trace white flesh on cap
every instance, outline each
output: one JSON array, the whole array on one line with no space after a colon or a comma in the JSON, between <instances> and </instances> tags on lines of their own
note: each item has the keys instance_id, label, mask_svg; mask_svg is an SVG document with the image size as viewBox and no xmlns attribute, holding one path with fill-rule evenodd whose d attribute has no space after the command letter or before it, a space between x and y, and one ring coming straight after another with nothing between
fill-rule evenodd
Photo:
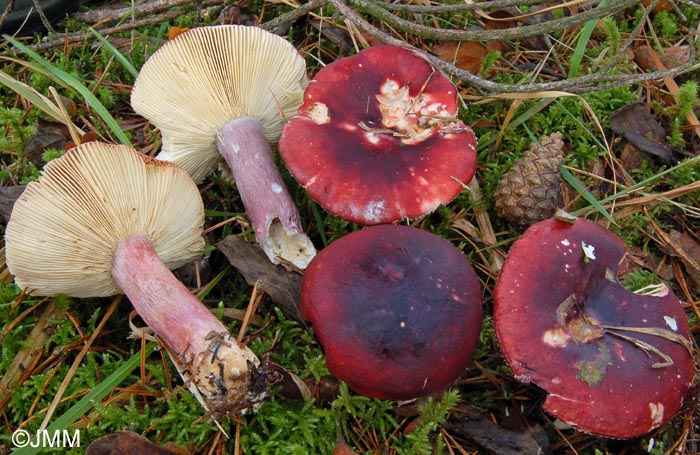
<instances>
[{"instance_id":1,"label":"white flesh on cap","mask_svg":"<svg viewBox=\"0 0 700 455\"><path fill-rule=\"evenodd\" d=\"M296 114L303 100L304 89L308 83L305 60L290 43L278 36L256 27L227 25L196 28L185 32L166 44L145 62L135 83L131 96L131 104L135 111L150 120L162 133L162 152L156 157L182 165L198 183L216 168L223 155L233 172L240 194L248 193L244 201L248 215L268 210L267 215L251 217L257 240L273 263L287 262L303 270L317 252L300 226L298 213L275 164L269 142L279 138L286 119ZM237 133L232 122L243 118L254 120L259 124L254 132ZM290 210L294 210L296 222L291 224L280 218L283 229L272 226L275 218ZM264 180L263 188L246 188L247 183ZM255 220L274 219L259 226ZM224 136L229 143L217 143Z\"/></svg>"},{"instance_id":2,"label":"white flesh on cap","mask_svg":"<svg viewBox=\"0 0 700 455\"><path fill-rule=\"evenodd\" d=\"M101 297L124 292L140 316L163 341L187 376L203 395L210 410L222 413L237 413L257 406L264 398L265 390L247 390L249 383L260 385L255 369L260 363L251 351L231 337L225 327L169 270L197 258L204 246L202 235L204 211L199 191L190 176L176 165L148 157L129 147L91 142L79 146L47 164L38 181L30 183L15 204L6 232L6 257L8 267L18 285L34 295L66 294L77 297Z\"/></svg>"}]
</instances>

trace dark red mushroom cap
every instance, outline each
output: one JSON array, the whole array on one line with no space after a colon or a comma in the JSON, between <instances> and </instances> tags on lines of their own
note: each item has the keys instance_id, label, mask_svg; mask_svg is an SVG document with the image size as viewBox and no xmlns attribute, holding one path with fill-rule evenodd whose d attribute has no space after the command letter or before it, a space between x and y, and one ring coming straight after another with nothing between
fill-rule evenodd
<instances>
[{"instance_id":1,"label":"dark red mushroom cap","mask_svg":"<svg viewBox=\"0 0 700 455\"><path fill-rule=\"evenodd\" d=\"M582 219L572 222L550 219L533 225L513 244L496 284L494 295L494 313L496 332L504 355L517 378L524 382L532 382L549 392L543 408L561 420L586 432L607 437L625 439L646 433L664 424L679 411L693 377L693 364L689 349L689 329L685 313L676 296L665 286L656 295L638 295L626 289L616 280L618 265L625 255L625 245L618 237L596 223Z\"/></svg>"},{"instance_id":2,"label":"dark red mushroom cap","mask_svg":"<svg viewBox=\"0 0 700 455\"><path fill-rule=\"evenodd\" d=\"M286 124L280 139L279 150L290 172L315 200L329 212L345 220L367 225L380 224L421 217L453 199L473 177L476 167L476 139L472 130L458 119L457 89L446 76L413 51L398 46L374 46L349 57L339 59L320 70L305 91L304 102L297 115Z\"/></svg>"},{"instance_id":3,"label":"dark red mushroom cap","mask_svg":"<svg viewBox=\"0 0 700 455\"><path fill-rule=\"evenodd\" d=\"M348 235L332 243L313 259L305 271L301 286L301 311L303 316L312 323L326 355L328 370L355 391L366 396L383 399L405 400L437 393L448 387L464 370L471 358L480 332L482 311L479 281L467 258L448 241L420 229L404 226L385 225L366 228Z\"/></svg>"}]
</instances>

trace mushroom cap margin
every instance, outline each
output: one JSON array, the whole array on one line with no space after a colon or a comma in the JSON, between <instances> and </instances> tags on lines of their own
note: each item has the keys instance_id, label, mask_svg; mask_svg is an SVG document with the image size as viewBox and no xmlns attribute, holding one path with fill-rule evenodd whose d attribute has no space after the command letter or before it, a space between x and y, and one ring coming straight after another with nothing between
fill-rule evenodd
<instances>
[{"instance_id":1,"label":"mushroom cap margin","mask_svg":"<svg viewBox=\"0 0 700 455\"><path fill-rule=\"evenodd\" d=\"M149 238L161 260L171 269L184 265L200 254L203 247L204 208L198 189L189 175L176 165L151 158L127 146L88 142L68 151L65 155L47 163L38 180L30 183L15 203L6 232L6 256L8 268L15 277L16 284L34 295L65 294L76 297L102 297L121 293L112 281L110 272L113 252L120 241L130 235L144 234Z\"/></svg>"}]
</instances>

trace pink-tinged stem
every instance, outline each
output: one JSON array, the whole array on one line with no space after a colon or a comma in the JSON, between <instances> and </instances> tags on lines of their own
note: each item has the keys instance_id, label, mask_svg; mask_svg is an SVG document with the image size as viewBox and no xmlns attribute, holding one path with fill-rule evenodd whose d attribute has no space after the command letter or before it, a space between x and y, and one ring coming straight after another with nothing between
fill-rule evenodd
<instances>
[{"instance_id":1,"label":"pink-tinged stem","mask_svg":"<svg viewBox=\"0 0 700 455\"><path fill-rule=\"evenodd\" d=\"M203 395L210 410L218 414L239 414L249 409L256 409L265 397L266 381L260 379L265 373L258 370L260 362L252 351L232 337L225 327L172 273L159 258L150 240L144 235L135 235L122 240L115 249L111 271L114 282L130 300L137 313L164 343L174 356L182 373Z\"/></svg>"},{"instance_id":2,"label":"pink-tinged stem","mask_svg":"<svg viewBox=\"0 0 700 455\"><path fill-rule=\"evenodd\" d=\"M217 145L221 154L231 169L248 217L255 232L257 241L273 263L288 262L301 269L305 268L316 253L314 246L302 229L298 211L289 193L273 158L273 154L261 124L257 119L250 117L242 117L228 123L217 134Z\"/></svg>"}]
</instances>

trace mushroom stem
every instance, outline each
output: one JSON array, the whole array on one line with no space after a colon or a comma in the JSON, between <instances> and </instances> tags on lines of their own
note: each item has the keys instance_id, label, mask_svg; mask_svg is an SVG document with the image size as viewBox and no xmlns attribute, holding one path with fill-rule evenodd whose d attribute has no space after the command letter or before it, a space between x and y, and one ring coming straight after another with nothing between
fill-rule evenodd
<instances>
[{"instance_id":1,"label":"mushroom stem","mask_svg":"<svg viewBox=\"0 0 700 455\"><path fill-rule=\"evenodd\" d=\"M145 322L165 344L179 364L180 371L202 394L210 410L218 414L241 413L258 407L265 395L266 381L259 379L265 374L258 371L259 361L250 349L233 338L225 327L172 273L159 258L151 241L144 235L133 235L121 241L116 247L111 268L112 277L115 284L129 299L137 312Z\"/></svg>"},{"instance_id":2,"label":"mushroom stem","mask_svg":"<svg viewBox=\"0 0 700 455\"><path fill-rule=\"evenodd\" d=\"M240 117L226 124L217 134L217 147L233 173L234 179L248 216L256 235L256 239L271 261L276 264L286 261L301 269L305 269L309 262L315 255L316 251L312 243L302 229L298 211L289 193L273 158L273 154L260 121L252 117Z\"/></svg>"}]
</instances>

